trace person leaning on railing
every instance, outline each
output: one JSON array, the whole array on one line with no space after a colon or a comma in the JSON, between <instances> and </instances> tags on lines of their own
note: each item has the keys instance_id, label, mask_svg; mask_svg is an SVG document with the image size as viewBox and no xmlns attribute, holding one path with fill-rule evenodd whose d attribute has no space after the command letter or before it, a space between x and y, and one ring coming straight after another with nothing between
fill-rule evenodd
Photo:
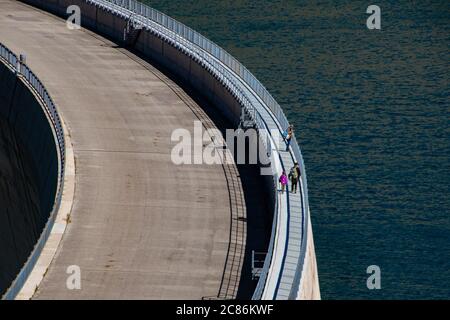
<instances>
[{"instance_id":1,"label":"person leaning on railing","mask_svg":"<svg viewBox=\"0 0 450 320\"><path fill-rule=\"evenodd\" d=\"M294 133L293 125L289 125L289 126L284 133L283 131L283 136L286 140L286 151L289 151L290 144Z\"/></svg>"}]
</instances>

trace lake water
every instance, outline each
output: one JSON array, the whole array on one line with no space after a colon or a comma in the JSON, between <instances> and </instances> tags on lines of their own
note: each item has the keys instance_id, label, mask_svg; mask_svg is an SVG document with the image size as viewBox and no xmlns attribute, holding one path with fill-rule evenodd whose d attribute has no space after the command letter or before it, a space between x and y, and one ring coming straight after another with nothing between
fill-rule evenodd
<instances>
[{"instance_id":1,"label":"lake water","mask_svg":"<svg viewBox=\"0 0 450 320\"><path fill-rule=\"evenodd\" d=\"M450 63L450 1L376 1L381 8L381 30L367 30L366 25L366 8L373 3L365 1L297 1L151 0L151 5L192 27L226 49L247 66L276 98L293 124L303 152L308 175L310 206L314 233L322 299L435 299L450 298L450 209L449 188L450 172L449 85ZM381 269L381 290L368 290L366 267L377 264Z\"/></svg>"}]
</instances>

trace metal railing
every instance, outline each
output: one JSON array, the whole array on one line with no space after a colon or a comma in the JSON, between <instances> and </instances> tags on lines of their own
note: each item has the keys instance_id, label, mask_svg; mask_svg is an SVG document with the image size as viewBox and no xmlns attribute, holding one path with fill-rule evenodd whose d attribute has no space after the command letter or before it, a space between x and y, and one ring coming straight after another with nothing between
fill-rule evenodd
<instances>
[{"instance_id":1,"label":"metal railing","mask_svg":"<svg viewBox=\"0 0 450 320\"><path fill-rule=\"evenodd\" d=\"M135 0L86 0L109 10L113 6L115 11L122 12L124 17L128 17L130 12L135 13L132 17L136 22L151 30L155 31L175 47L185 52L209 71L219 77L220 81L234 94L239 103L251 113L258 129L270 130L254 106L254 102L235 80L236 76L257 95L264 106L268 108L277 120L278 130L283 131L288 127L289 123L281 107L256 77L242 64L228 52L193 29L157 10ZM303 217L302 248L298 266L295 276L296 282L300 282L306 250L309 210L307 179L303 158L295 137L292 138L291 145L291 154L298 163L301 171L300 179L303 187L302 199L304 204ZM254 296L256 298L261 295L272 258L273 240L276 229L276 214L274 220L268 254ZM268 153L272 147L270 137L262 139ZM292 288L289 298L295 298L298 289L298 284ZM215 59L208 59L210 55ZM275 180L275 191L277 184ZM276 202L276 211L278 205Z\"/></svg>"},{"instance_id":2,"label":"metal railing","mask_svg":"<svg viewBox=\"0 0 450 320\"><path fill-rule=\"evenodd\" d=\"M24 62L20 61L16 55L4 45L0 42L0 56L13 71L21 79L26 83L39 99L50 122L54 133L57 144L57 151L59 159L58 164L58 185L54 204L52 210L41 234L30 255L13 282L1 299L14 299L17 295L23 286L36 263L49 236L55 221L56 216L60 206L64 182L65 162L65 143L62 123L55 105L53 101L45 87L39 79Z\"/></svg>"}]
</instances>

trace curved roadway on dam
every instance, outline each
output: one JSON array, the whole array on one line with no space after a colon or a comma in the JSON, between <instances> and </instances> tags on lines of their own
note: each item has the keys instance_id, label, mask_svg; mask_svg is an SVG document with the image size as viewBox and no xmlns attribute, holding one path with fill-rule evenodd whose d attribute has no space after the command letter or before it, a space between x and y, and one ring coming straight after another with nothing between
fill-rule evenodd
<instances>
[{"instance_id":1,"label":"curved roadway on dam","mask_svg":"<svg viewBox=\"0 0 450 320\"><path fill-rule=\"evenodd\" d=\"M101 37L86 30L68 30L64 20L19 2L7 0L0 0L0 39L16 53L26 52L27 61L49 90L69 130L74 149L76 169L75 195L70 220L55 257L36 293L34 298L104 299L131 298L158 299L201 298L205 296L217 296L221 286L230 237L230 219L233 210L245 211L245 201L230 201L230 193L243 200L241 184L236 170L225 170L221 165L190 165L176 166L171 162L170 153L174 144L170 140L172 130L184 127L192 132L194 120L207 118L200 107L172 82L150 65ZM81 267L81 290L66 289L67 269L71 264ZM229 181L234 181L235 190L230 191Z\"/></svg>"}]
</instances>

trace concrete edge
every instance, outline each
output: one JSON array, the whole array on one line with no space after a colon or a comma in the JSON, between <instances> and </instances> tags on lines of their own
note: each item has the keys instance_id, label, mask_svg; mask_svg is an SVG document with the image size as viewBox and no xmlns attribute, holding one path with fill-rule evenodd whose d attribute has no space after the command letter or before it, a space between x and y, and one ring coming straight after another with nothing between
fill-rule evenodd
<instances>
[{"instance_id":1,"label":"concrete edge","mask_svg":"<svg viewBox=\"0 0 450 320\"><path fill-rule=\"evenodd\" d=\"M305 273L301 280L299 287L299 290L297 294L296 300L321 300L320 288L319 284L317 264L316 259L314 242L313 237L312 226L310 216L308 222L308 241L307 239L308 244L306 250L303 271ZM309 207L308 209L308 216L309 214Z\"/></svg>"},{"instance_id":2,"label":"concrete edge","mask_svg":"<svg viewBox=\"0 0 450 320\"><path fill-rule=\"evenodd\" d=\"M65 166L64 183L60 207L59 209L49 236L36 263L20 291L15 298L15 300L31 300L38 288L55 256L62 239L67 226L70 222L70 218L73 204L75 188L75 159L69 130L60 111L59 113L64 133L66 161Z\"/></svg>"}]
</instances>

